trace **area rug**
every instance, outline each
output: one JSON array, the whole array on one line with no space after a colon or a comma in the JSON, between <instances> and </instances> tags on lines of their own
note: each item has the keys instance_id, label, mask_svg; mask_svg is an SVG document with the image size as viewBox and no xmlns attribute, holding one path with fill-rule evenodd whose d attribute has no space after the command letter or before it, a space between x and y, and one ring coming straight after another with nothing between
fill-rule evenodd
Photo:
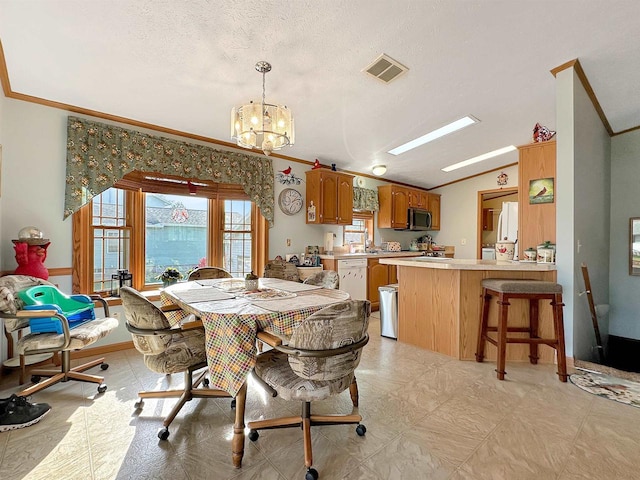
<instances>
[{"instance_id":1,"label":"area rug","mask_svg":"<svg viewBox=\"0 0 640 480\"><path fill-rule=\"evenodd\" d=\"M580 388L590 393L612 400L622 403L640 408L640 383L594 372L586 372L585 371L569 375L571 382Z\"/></svg>"}]
</instances>

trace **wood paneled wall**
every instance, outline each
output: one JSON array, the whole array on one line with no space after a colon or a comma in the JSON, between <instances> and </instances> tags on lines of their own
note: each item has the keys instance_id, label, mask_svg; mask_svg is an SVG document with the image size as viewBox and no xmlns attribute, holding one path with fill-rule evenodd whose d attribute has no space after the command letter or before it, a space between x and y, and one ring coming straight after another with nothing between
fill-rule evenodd
<instances>
[{"instance_id":1,"label":"wood paneled wall","mask_svg":"<svg viewBox=\"0 0 640 480\"><path fill-rule=\"evenodd\" d=\"M519 147L519 225L518 230L519 258L523 258L525 249L536 246L548 240L556 244L556 199L559 192L555 191L556 180L556 141L547 141ZM554 178L554 203L529 204L529 189L530 181L545 178Z\"/></svg>"}]
</instances>

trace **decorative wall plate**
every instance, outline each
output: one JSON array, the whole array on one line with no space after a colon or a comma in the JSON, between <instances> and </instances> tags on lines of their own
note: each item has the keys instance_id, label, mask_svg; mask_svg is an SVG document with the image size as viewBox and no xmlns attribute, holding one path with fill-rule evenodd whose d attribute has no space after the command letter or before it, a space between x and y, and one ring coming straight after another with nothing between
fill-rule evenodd
<instances>
[{"instance_id":1,"label":"decorative wall plate","mask_svg":"<svg viewBox=\"0 0 640 480\"><path fill-rule=\"evenodd\" d=\"M283 213L287 215L293 215L299 212L302 208L304 202L301 193L296 190L292 188L286 188L282 190L279 196L278 201L279 206Z\"/></svg>"},{"instance_id":2,"label":"decorative wall plate","mask_svg":"<svg viewBox=\"0 0 640 480\"><path fill-rule=\"evenodd\" d=\"M357 176L356 179L356 185L359 187L363 188L365 184L365 180L363 177Z\"/></svg>"}]
</instances>

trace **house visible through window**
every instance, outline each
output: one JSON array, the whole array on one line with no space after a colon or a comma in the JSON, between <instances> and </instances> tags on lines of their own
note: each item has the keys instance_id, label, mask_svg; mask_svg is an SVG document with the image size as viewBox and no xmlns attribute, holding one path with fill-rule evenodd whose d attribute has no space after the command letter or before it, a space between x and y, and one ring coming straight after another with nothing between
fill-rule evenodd
<instances>
[{"instance_id":1,"label":"house visible through window","mask_svg":"<svg viewBox=\"0 0 640 480\"><path fill-rule=\"evenodd\" d=\"M150 193L145 193L145 284L160 282L156 277L163 272L166 267L174 267L186 277L188 271L200 265L207 265L208 211L208 199L186 195L173 195Z\"/></svg>"}]
</instances>

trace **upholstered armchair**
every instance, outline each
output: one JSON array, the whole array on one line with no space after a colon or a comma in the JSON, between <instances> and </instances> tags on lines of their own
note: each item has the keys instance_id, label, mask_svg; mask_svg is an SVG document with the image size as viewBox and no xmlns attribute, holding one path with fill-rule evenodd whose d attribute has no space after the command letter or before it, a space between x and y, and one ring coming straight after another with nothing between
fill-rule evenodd
<instances>
[{"instance_id":1,"label":"upholstered armchair","mask_svg":"<svg viewBox=\"0 0 640 480\"><path fill-rule=\"evenodd\" d=\"M207 267L202 267L198 268L190 273L188 277L188 281L208 279L228 278L232 278L232 276L229 272L222 268L218 267L209 266Z\"/></svg>"},{"instance_id":2,"label":"upholstered armchair","mask_svg":"<svg viewBox=\"0 0 640 480\"><path fill-rule=\"evenodd\" d=\"M164 312L179 307L170 305L159 308L133 288L121 287L120 294L126 318L126 326L132 336L135 348L144 356L144 363L152 371L162 374L184 373L184 388L175 390L153 391L139 391L140 401L136 403L136 408L140 410L144 406L143 398L164 398L179 397L178 401L163 422L163 427L158 432L158 437L162 440L166 440L170 433L168 428L185 403L195 398L230 397L226 391L198 387L202 384L208 388L208 379L205 378L206 370L199 374L194 382L193 372L203 369L207 366L204 331L200 329L182 330L179 326L172 329ZM238 407L244 410L244 405Z\"/></svg>"},{"instance_id":3,"label":"upholstered armchair","mask_svg":"<svg viewBox=\"0 0 640 480\"><path fill-rule=\"evenodd\" d=\"M35 321L48 321L55 326L55 330L35 331L20 337L17 343L17 351L20 356L21 381L25 371L25 357L30 355L61 352L61 369L35 369L31 371L31 379L35 384L23 390L17 395L28 396L57 383L75 380L97 383L99 393L106 391L107 387L102 376L90 375L82 372L99 364L104 371L109 365L104 362L104 357L71 368L71 351L83 349L109 334L118 326L118 320L109 316L109 308L107 302L97 295L89 297L88 302L97 302L104 310L104 317L92 318L77 322L71 322L64 313L55 305L49 305L37 310L25 310L25 304L17 293L30 287L43 286L56 292L62 297L67 297L57 290L52 284L29 276L12 275L0 278L0 315L4 320L6 329L10 332L28 327ZM50 377L43 381L40 381L43 377Z\"/></svg>"},{"instance_id":4,"label":"upholstered armchair","mask_svg":"<svg viewBox=\"0 0 640 480\"><path fill-rule=\"evenodd\" d=\"M362 349L370 339L367 332L371 305L368 301L353 300L328 306L305 319L294 331L288 345L276 345L273 349L258 356L254 372L256 376L283 399L302 402L302 409L300 417L288 417L249 422L249 440L258 441L259 430L266 429L297 427L303 428L306 480L317 480L318 473L313 467L310 426L318 425L357 424L356 433L362 437L367 430L361 423L362 417L356 413L344 415L311 415L311 403L341 393L352 385L355 369L360 361Z\"/></svg>"},{"instance_id":5,"label":"upholstered armchair","mask_svg":"<svg viewBox=\"0 0 640 480\"><path fill-rule=\"evenodd\" d=\"M339 276L337 272L332 270L324 270L314 274L305 279L303 283L311 285L322 286L323 288L334 289L339 289Z\"/></svg>"}]
</instances>

